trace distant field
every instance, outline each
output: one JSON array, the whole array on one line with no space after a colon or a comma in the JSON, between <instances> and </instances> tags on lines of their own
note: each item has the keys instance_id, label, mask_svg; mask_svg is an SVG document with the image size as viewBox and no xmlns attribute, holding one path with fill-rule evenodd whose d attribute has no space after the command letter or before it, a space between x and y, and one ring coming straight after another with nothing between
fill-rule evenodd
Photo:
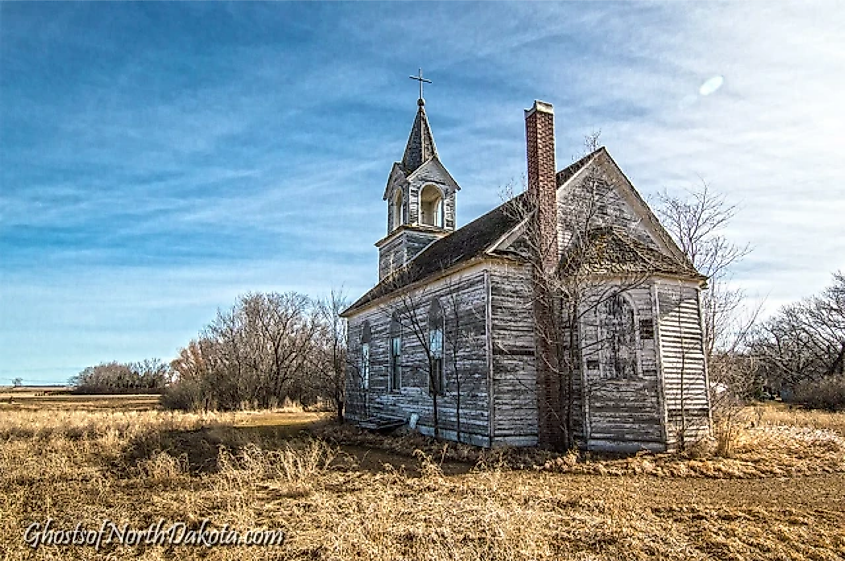
<instances>
[{"instance_id":1,"label":"distant field","mask_svg":"<svg viewBox=\"0 0 845 561\"><path fill-rule=\"evenodd\" d=\"M0 389L0 411L11 410L31 410L54 409L85 410L148 410L158 408L159 395L76 395L69 393L69 389L64 387L46 388L37 388L27 387L10 389L9 387Z\"/></svg>"},{"instance_id":2,"label":"distant field","mask_svg":"<svg viewBox=\"0 0 845 561\"><path fill-rule=\"evenodd\" d=\"M190 414L160 411L150 396L24 396L0 407L0 559L199 559L222 560L273 559L455 559L478 560L754 559L839 560L845 558L845 440L835 432L845 427L845 415L834 416L769 407L748 413L749 425L742 432L736 457L728 462L716 458L651 456L570 464L569 456L534 469L512 470L502 461L510 452L486 453L440 444L415 436L382 438L332 426L326 414L295 411ZM98 554L90 547L48 545L34 552L22 539L27 526L51 517L55 528L72 529L79 521L89 528L99 527L104 517L140 530L163 518L166 524L183 521L195 528L207 517L216 527L284 529L287 537L283 546L224 547L135 545L110 545ZM768 478L747 475L757 473L782 473Z\"/></svg>"},{"instance_id":3,"label":"distant field","mask_svg":"<svg viewBox=\"0 0 845 561\"><path fill-rule=\"evenodd\" d=\"M58 385L54 386L22 386L18 387L8 386L0 386L0 398L7 398L10 396L22 396L51 395L67 393L71 391L70 387L62 385Z\"/></svg>"}]
</instances>

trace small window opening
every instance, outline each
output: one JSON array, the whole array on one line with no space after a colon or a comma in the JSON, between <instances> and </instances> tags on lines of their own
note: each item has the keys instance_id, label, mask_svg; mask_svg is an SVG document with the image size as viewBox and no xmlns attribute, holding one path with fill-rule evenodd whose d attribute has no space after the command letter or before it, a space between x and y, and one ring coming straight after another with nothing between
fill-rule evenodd
<instances>
[{"instance_id":1,"label":"small window opening","mask_svg":"<svg viewBox=\"0 0 845 561\"><path fill-rule=\"evenodd\" d=\"M403 224L403 193L401 189L397 189L394 196L392 211L392 228L395 229Z\"/></svg>"},{"instance_id":2,"label":"small window opening","mask_svg":"<svg viewBox=\"0 0 845 561\"><path fill-rule=\"evenodd\" d=\"M426 185L422 190L420 194L420 222L423 224L438 227L443 227L443 203L442 195L439 189L432 185Z\"/></svg>"}]
</instances>

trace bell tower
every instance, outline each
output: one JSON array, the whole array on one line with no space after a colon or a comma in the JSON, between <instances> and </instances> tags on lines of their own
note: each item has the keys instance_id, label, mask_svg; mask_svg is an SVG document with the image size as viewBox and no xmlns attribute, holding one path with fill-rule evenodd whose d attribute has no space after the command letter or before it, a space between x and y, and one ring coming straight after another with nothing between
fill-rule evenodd
<instances>
[{"instance_id":1,"label":"bell tower","mask_svg":"<svg viewBox=\"0 0 845 561\"><path fill-rule=\"evenodd\" d=\"M421 69L419 75L410 77L420 81L420 96L417 102L418 110L401 161L394 163L388 179L383 198L387 203L387 235L375 244L379 249L379 277L380 281L402 267L433 242L447 235L455 229L455 212L456 192L461 189L440 161L425 109L425 101L422 96L422 84L431 82L423 78Z\"/></svg>"}]
</instances>

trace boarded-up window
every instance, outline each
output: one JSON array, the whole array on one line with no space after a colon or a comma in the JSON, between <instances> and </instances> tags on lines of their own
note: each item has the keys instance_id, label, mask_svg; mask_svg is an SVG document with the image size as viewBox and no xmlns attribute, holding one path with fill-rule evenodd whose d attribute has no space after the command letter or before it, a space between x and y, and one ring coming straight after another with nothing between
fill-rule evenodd
<instances>
[{"instance_id":1,"label":"boarded-up window","mask_svg":"<svg viewBox=\"0 0 845 561\"><path fill-rule=\"evenodd\" d=\"M639 332L641 340L650 340L654 339L654 324L653 319L641 319L640 324Z\"/></svg>"},{"instance_id":2,"label":"boarded-up window","mask_svg":"<svg viewBox=\"0 0 845 561\"><path fill-rule=\"evenodd\" d=\"M604 302L601 312L601 340L602 370L604 377L615 379L625 379L637 377L637 337L634 310L630 301L621 294L617 294Z\"/></svg>"},{"instance_id":3,"label":"boarded-up window","mask_svg":"<svg viewBox=\"0 0 845 561\"><path fill-rule=\"evenodd\" d=\"M428 312L430 365L429 372L429 392L432 394L443 395L445 388L443 361L444 337L444 317L442 308L438 300L433 300Z\"/></svg>"},{"instance_id":4,"label":"boarded-up window","mask_svg":"<svg viewBox=\"0 0 845 561\"><path fill-rule=\"evenodd\" d=\"M389 387L390 391L397 390L401 387L402 346L402 331L400 318L398 312L393 314L390 330L389 353Z\"/></svg>"}]
</instances>

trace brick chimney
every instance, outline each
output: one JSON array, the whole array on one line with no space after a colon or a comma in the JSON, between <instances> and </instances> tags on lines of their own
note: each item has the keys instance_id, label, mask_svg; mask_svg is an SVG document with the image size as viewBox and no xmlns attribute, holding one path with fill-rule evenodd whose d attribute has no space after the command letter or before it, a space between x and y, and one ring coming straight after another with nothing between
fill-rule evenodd
<instances>
[{"instance_id":1,"label":"brick chimney","mask_svg":"<svg viewBox=\"0 0 845 561\"><path fill-rule=\"evenodd\" d=\"M527 153L528 189L528 196L536 210L536 228L539 256L545 270L550 271L556 267L558 262L556 180L554 125L554 113L552 104L535 100L533 107L525 112Z\"/></svg>"},{"instance_id":2,"label":"brick chimney","mask_svg":"<svg viewBox=\"0 0 845 561\"><path fill-rule=\"evenodd\" d=\"M555 294L551 277L555 272L559 259L558 253L554 118L553 105L536 100L531 110L525 110L528 181L528 197L535 209L534 221L530 229L535 262L533 270L534 299L533 310L535 338L535 364L537 387L538 423L538 444L543 448L562 449L566 446L564 400L562 393L564 373L560 369L558 354L561 334L560 322L556 320Z\"/></svg>"}]
</instances>

